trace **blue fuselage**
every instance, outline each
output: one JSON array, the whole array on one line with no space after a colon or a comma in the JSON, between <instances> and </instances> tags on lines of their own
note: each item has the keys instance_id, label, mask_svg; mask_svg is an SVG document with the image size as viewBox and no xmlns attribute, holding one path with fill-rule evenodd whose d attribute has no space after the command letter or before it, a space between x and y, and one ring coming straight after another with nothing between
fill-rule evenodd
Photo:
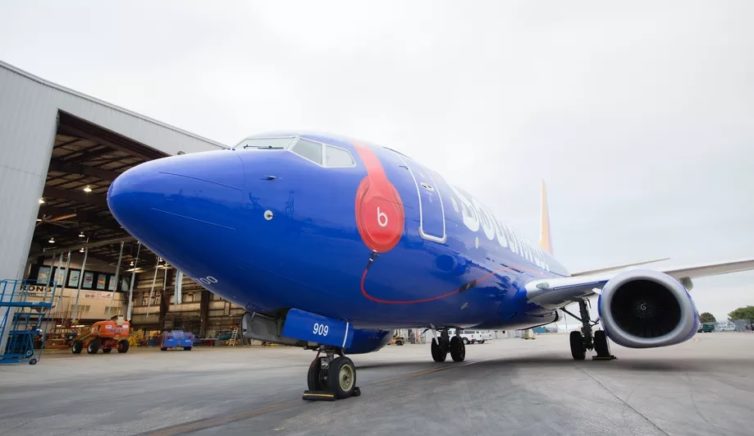
<instances>
[{"instance_id":1,"label":"blue fuselage","mask_svg":"<svg viewBox=\"0 0 754 436\"><path fill-rule=\"evenodd\" d=\"M293 308L348 321L359 328L440 327L522 328L552 322L557 315L527 303L525 284L532 279L567 275L562 266L537 247L526 244L469 195L449 185L441 176L393 150L328 136L290 134L324 147L333 146L350 154L354 164L329 167L325 159L316 163L290 148L238 149L170 157L145 163L125 172L113 182L108 197L110 208L123 227L159 255L211 291L252 311L273 314ZM369 203L368 195L378 196L378 203ZM379 233L390 226L395 226L390 234Z\"/></svg>"}]
</instances>

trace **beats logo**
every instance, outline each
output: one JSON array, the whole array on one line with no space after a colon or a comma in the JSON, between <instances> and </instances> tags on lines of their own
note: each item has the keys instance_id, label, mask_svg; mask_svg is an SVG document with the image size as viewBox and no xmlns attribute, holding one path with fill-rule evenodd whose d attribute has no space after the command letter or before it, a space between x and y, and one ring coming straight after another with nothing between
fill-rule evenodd
<instances>
[{"instance_id":1,"label":"beats logo","mask_svg":"<svg viewBox=\"0 0 754 436\"><path fill-rule=\"evenodd\" d=\"M383 253L392 249L399 241L402 235L404 224L404 211L401 199L395 188L388 179L379 160L372 150L360 145L355 145L356 150L363 161L368 174L361 182L357 190L355 202L355 215L358 230L365 244L373 251Z\"/></svg>"}]
</instances>

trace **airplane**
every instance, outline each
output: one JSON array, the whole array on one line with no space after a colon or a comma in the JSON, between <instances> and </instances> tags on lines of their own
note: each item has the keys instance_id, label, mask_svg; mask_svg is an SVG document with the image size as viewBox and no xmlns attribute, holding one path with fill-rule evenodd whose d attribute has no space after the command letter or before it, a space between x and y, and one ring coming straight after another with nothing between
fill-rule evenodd
<instances>
[{"instance_id":1,"label":"airplane","mask_svg":"<svg viewBox=\"0 0 754 436\"><path fill-rule=\"evenodd\" d=\"M695 277L754 269L754 259L693 267L658 270L641 267L646 261L571 275L552 255L547 199L543 188L540 244L528 244L470 194L448 183L442 176L396 150L361 141L325 134L288 132L251 136L231 149L173 156L147 162L125 171L110 184L107 199L111 212L124 229L164 259L210 291L247 309L242 322L243 336L269 342L301 346L318 352L306 375L309 392L328 391L340 399L359 394L355 367L348 355L377 351L389 341L395 328L429 328L433 334L430 349L434 362L465 360L465 346L458 333L465 329L525 329L557 322L563 312L579 320L582 330L570 332L570 350L574 360L584 360L589 349L600 359L612 359L608 342L636 348L667 346L686 341L696 334L700 318L688 291ZM593 296L598 296L598 320L592 320L588 308ZM579 303L579 315L566 311L570 303Z\"/></svg>"}]
</instances>

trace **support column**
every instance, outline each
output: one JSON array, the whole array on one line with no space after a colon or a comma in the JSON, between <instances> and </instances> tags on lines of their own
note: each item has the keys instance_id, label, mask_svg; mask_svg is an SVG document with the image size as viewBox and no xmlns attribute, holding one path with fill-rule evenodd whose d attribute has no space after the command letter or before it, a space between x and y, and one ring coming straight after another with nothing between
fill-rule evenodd
<instances>
[{"instance_id":1,"label":"support column","mask_svg":"<svg viewBox=\"0 0 754 436\"><path fill-rule=\"evenodd\" d=\"M169 270L166 270L166 276L160 300L159 317L158 325L161 331L165 330L166 318L172 296L170 290L169 292L170 286L168 285L169 281L167 275ZM173 277L175 277L173 272Z\"/></svg>"},{"instance_id":2,"label":"support column","mask_svg":"<svg viewBox=\"0 0 754 436\"><path fill-rule=\"evenodd\" d=\"M209 323L209 315L210 297L211 295L209 291L203 289L201 292L200 305L200 330L199 335L202 339L207 336L208 327Z\"/></svg>"}]
</instances>

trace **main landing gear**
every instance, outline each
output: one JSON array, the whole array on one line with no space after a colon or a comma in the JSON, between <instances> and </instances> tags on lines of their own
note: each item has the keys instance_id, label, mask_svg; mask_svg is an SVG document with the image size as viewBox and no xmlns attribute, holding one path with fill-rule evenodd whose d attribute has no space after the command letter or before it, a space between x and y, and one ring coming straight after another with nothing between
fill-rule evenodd
<instances>
[{"instance_id":1,"label":"main landing gear","mask_svg":"<svg viewBox=\"0 0 754 436\"><path fill-rule=\"evenodd\" d=\"M580 317L575 315L563 308L562 310L567 314L578 320L582 323L581 331L572 331L570 334L570 345L572 356L574 360L584 360L586 355L586 350L594 350L597 354L591 358L594 360L612 360L617 358L610 353L608 339L605 332L602 330L593 331L592 327L596 325L599 321L591 322L586 300L579 300Z\"/></svg>"},{"instance_id":2,"label":"main landing gear","mask_svg":"<svg viewBox=\"0 0 754 436\"><path fill-rule=\"evenodd\" d=\"M447 354L450 353L451 357L454 362L461 362L465 360L465 345L458 329L453 338L449 338L448 330L443 328L440 332L440 337L433 338L431 346L431 351L432 357L435 362L443 362L447 359Z\"/></svg>"},{"instance_id":3,"label":"main landing gear","mask_svg":"<svg viewBox=\"0 0 754 436\"><path fill-rule=\"evenodd\" d=\"M350 358L344 356L341 350L322 346L318 351L317 355L310 365L307 376L308 391L305 392L303 398L307 400L322 400L331 401L360 395L361 391L356 385L356 369Z\"/></svg>"}]
</instances>

